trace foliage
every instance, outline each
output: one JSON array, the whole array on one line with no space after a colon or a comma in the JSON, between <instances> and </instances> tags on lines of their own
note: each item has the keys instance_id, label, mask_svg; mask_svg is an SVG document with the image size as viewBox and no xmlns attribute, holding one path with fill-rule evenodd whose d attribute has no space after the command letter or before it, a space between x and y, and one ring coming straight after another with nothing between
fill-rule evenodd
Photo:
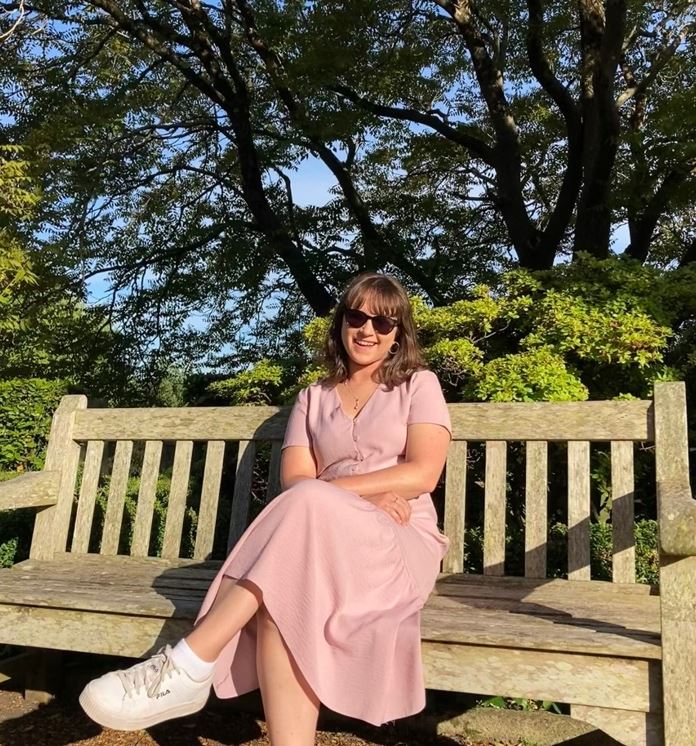
<instances>
[{"instance_id":1,"label":"foliage","mask_svg":"<svg viewBox=\"0 0 696 746\"><path fill-rule=\"evenodd\" d=\"M269 404L276 398L281 389L283 382L283 370L281 365L272 363L267 359L263 359L251 368L240 373L232 378L211 383L208 390L223 402L229 404Z\"/></svg>"},{"instance_id":2,"label":"foliage","mask_svg":"<svg viewBox=\"0 0 696 746\"><path fill-rule=\"evenodd\" d=\"M62 396L67 393L65 382L39 379L13 379L0 382L0 471L28 471L40 470L43 466L50 425L52 416Z\"/></svg>"},{"instance_id":3,"label":"foliage","mask_svg":"<svg viewBox=\"0 0 696 746\"><path fill-rule=\"evenodd\" d=\"M148 556L161 556L166 522L166 516L171 485L171 473L159 474L156 484L150 547L148 549ZM128 478L124 503L124 512L118 549L118 554L129 554L134 530L140 479L137 475ZM99 541L102 534L108 499L110 480L107 479L97 492L89 552L99 552ZM193 555L197 522L197 511L188 504L184 516L184 523L180 556L190 559Z\"/></svg>"},{"instance_id":4,"label":"foliage","mask_svg":"<svg viewBox=\"0 0 696 746\"><path fill-rule=\"evenodd\" d=\"M485 367L477 382L470 387L471 398L487 401L550 401L583 400L588 398L588 389L567 368L564 359L547 346L536 350L520 352L491 360Z\"/></svg>"},{"instance_id":5,"label":"foliage","mask_svg":"<svg viewBox=\"0 0 696 746\"><path fill-rule=\"evenodd\" d=\"M657 533L657 521L650 519L641 519L636 522L634 530L636 553L636 582L657 585L659 581L659 563ZM591 575L594 580L612 580L612 528L610 523L590 523L590 541ZM549 527L548 536L548 577L567 577L567 525L554 521ZM506 574L522 576L524 572L524 529L512 523L508 525L506 537ZM471 526L466 529L464 547L464 571L481 574L483 566L483 532L480 526Z\"/></svg>"},{"instance_id":6,"label":"foliage","mask_svg":"<svg viewBox=\"0 0 696 746\"><path fill-rule=\"evenodd\" d=\"M430 307L420 295L410 298L427 364L437 372L449 401L561 401L639 397L650 398L654 380L686 377L695 367L696 357L686 345L676 345L670 326L677 318L696 313L696 273L690 268L674 271L662 271L618 258L599 260L584 254L571 266L562 265L548 272L532 273L522 269L503 274L495 287L480 285L472 289L470 298L439 307ZM295 342L292 354L265 359L230 378L213 384L208 388L225 403L291 402L298 390L325 374L318 362L329 319L319 316L304 326L301 343ZM645 295L646 286L657 289L648 302Z\"/></svg>"},{"instance_id":7,"label":"foliage","mask_svg":"<svg viewBox=\"0 0 696 746\"><path fill-rule=\"evenodd\" d=\"M22 151L21 147L5 145L0 147L0 342L3 331L19 329L24 322L13 301L14 295L18 290L30 290L38 281L32 269L31 262L14 229L14 222L29 219L38 200L38 194L32 186L28 171L29 163L18 158Z\"/></svg>"},{"instance_id":8,"label":"foliage","mask_svg":"<svg viewBox=\"0 0 696 746\"><path fill-rule=\"evenodd\" d=\"M345 281L359 270L387 269L438 307L468 298L475 286L495 285L500 273L517 265L547 269L585 250L600 258L610 256L611 246L642 263L664 268L694 262L694 96L693 16L687 3L625 3L607 20L601 3L487 3L472 13L454 13L456 4L385 1L307 4L264 2L239 13L215 3L198 7L200 21L194 33L182 5L158 3L156 14L132 0L119 4L38 0L17 32L1 49L0 117L3 139L26 144L46 195L28 234L49 266L64 268L76 284L96 274L106 275L121 326L143 351L155 347L166 361L183 353L208 359L209 350L235 344L229 369L237 370L264 355L273 359L286 329L294 335L307 319L307 308L325 315ZM616 307L624 343L644 341L646 333L634 311ZM574 325L582 307L552 306L565 325ZM219 75L210 76L208 59L225 59ZM302 193L308 182L320 193ZM613 33L613 23L632 32ZM654 349L642 348L647 362Z\"/></svg>"}]
</instances>

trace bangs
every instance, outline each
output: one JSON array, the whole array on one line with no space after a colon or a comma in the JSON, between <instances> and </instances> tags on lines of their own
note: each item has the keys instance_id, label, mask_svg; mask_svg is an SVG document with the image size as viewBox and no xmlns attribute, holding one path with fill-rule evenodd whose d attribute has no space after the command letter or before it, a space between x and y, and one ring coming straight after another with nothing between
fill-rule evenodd
<instances>
[{"instance_id":1,"label":"bangs","mask_svg":"<svg viewBox=\"0 0 696 746\"><path fill-rule=\"evenodd\" d=\"M404 300L398 288L382 278L368 278L364 283L360 283L350 289L345 298L345 304L346 308L359 309L363 304L369 306L375 315L382 315L399 319L404 317Z\"/></svg>"}]
</instances>

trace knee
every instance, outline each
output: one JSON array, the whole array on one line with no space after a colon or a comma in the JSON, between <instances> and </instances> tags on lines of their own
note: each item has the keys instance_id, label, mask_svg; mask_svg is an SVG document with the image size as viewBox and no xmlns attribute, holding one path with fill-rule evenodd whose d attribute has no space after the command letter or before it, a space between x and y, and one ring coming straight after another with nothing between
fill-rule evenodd
<instances>
[{"instance_id":1,"label":"knee","mask_svg":"<svg viewBox=\"0 0 696 746\"><path fill-rule=\"evenodd\" d=\"M316 504L317 501L326 496L325 493L327 485L317 480L309 480L309 479L297 483L287 490L293 503L299 503Z\"/></svg>"}]
</instances>

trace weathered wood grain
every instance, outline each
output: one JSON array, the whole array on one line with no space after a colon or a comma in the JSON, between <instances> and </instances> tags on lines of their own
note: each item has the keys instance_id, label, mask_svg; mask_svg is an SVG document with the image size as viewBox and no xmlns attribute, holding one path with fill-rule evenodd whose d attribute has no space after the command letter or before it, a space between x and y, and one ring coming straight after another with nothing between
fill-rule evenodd
<instances>
[{"instance_id":1,"label":"weathered wood grain","mask_svg":"<svg viewBox=\"0 0 696 746\"><path fill-rule=\"evenodd\" d=\"M239 444L236 472L227 545L228 553L241 536L246 528L249 511L251 495L251 486L253 474L253 467L256 454L256 442L242 440Z\"/></svg>"},{"instance_id":2,"label":"weathered wood grain","mask_svg":"<svg viewBox=\"0 0 696 746\"><path fill-rule=\"evenodd\" d=\"M193 441L185 440L176 442L174 462L167 511L162 549L162 558L174 558L179 556L183 529L193 445Z\"/></svg>"},{"instance_id":3,"label":"weathered wood grain","mask_svg":"<svg viewBox=\"0 0 696 746\"><path fill-rule=\"evenodd\" d=\"M77 509L76 518L71 547L73 552L87 552L91 535L94 512L104 450L104 441L90 441L87 445Z\"/></svg>"},{"instance_id":4,"label":"weathered wood grain","mask_svg":"<svg viewBox=\"0 0 696 746\"><path fill-rule=\"evenodd\" d=\"M56 471L50 472L42 471L22 474L9 480L0 483L0 510L34 507L45 507L55 505L58 497L58 489L60 482L60 473Z\"/></svg>"},{"instance_id":5,"label":"weathered wood grain","mask_svg":"<svg viewBox=\"0 0 696 746\"><path fill-rule=\"evenodd\" d=\"M281 448L282 444L279 440L271 443L271 452L269 464L266 498L267 504L281 492L280 468L281 464Z\"/></svg>"},{"instance_id":6,"label":"weathered wood grain","mask_svg":"<svg viewBox=\"0 0 696 746\"><path fill-rule=\"evenodd\" d=\"M689 465L687 417L685 387L684 382L656 382L654 388L655 406L655 460L657 481L682 485L689 485Z\"/></svg>"},{"instance_id":7,"label":"weathered wood grain","mask_svg":"<svg viewBox=\"0 0 696 746\"><path fill-rule=\"evenodd\" d=\"M129 475L133 446L132 441L117 441L110 484L101 545L101 553L107 555L114 555L118 553L120 535L123 518L125 497Z\"/></svg>"},{"instance_id":8,"label":"weathered wood grain","mask_svg":"<svg viewBox=\"0 0 696 746\"><path fill-rule=\"evenodd\" d=\"M526 446L525 502L525 577L542 578L546 576L547 558L547 542L548 530L547 526L548 474L548 444L543 441L527 441Z\"/></svg>"},{"instance_id":9,"label":"weathered wood grain","mask_svg":"<svg viewBox=\"0 0 696 746\"><path fill-rule=\"evenodd\" d=\"M448 405L452 421L454 438L473 441L502 440L526 441L531 440L561 441L568 440L653 440L652 402L648 401L587 401L583 402L505 403L460 403ZM123 409L89 409L78 414L75 424L75 439L129 440L282 440L291 407L238 406L231 407Z\"/></svg>"},{"instance_id":10,"label":"weathered wood grain","mask_svg":"<svg viewBox=\"0 0 696 746\"><path fill-rule=\"evenodd\" d=\"M193 625L193 619L166 619L155 617L136 617L125 615L14 605L0 605L0 624L3 629L3 639L9 644L21 646L33 646L39 639L46 648L120 656L144 657L153 653L165 644L173 644L190 632Z\"/></svg>"},{"instance_id":11,"label":"weathered wood grain","mask_svg":"<svg viewBox=\"0 0 696 746\"><path fill-rule=\"evenodd\" d=\"M425 685L436 689L456 691L474 691L484 694L601 706L610 701L615 708L636 711L654 711L659 709L660 688L659 683L659 661L651 661L565 653L558 651L542 651L486 646L454 645L424 638L422 646Z\"/></svg>"},{"instance_id":12,"label":"weathered wood grain","mask_svg":"<svg viewBox=\"0 0 696 746\"><path fill-rule=\"evenodd\" d=\"M615 633L619 632L623 636L650 641L652 645L659 647L660 621L659 599L651 597L634 598L632 604L628 599L606 598L575 598L567 592L558 595L531 594L520 599L503 593L496 595L489 593L481 594L473 593L462 596L431 595L426 604L429 609L445 609L468 615L473 608L495 613L491 624L508 626L521 620L509 617L510 613L532 618L546 620L558 624L584 627L591 630ZM541 640L542 645L554 645L548 640Z\"/></svg>"},{"instance_id":13,"label":"weathered wood grain","mask_svg":"<svg viewBox=\"0 0 696 746\"><path fill-rule=\"evenodd\" d=\"M583 705L571 705L571 717L595 726L601 731L625 746L663 746L663 719L659 713L650 713L611 709L603 707L587 707Z\"/></svg>"},{"instance_id":14,"label":"weathered wood grain","mask_svg":"<svg viewBox=\"0 0 696 746\"><path fill-rule=\"evenodd\" d=\"M687 436L686 391L684 382L655 382L656 437L655 448L660 549L668 556L696 556L696 505L689 480L689 448Z\"/></svg>"},{"instance_id":15,"label":"weathered wood grain","mask_svg":"<svg viewBox=\"0 0 696 746\"><path fill-rule=\"evenodd\" d=\"M696 733L696 708L693 703L696 692L696 557L676 557L663 554L660 559L661 614L663 657L664 717L665 743L671 745L686 746Z\"/></svg>"},{"instance_id":16,"label":"weathered wood grain","mask_svg":"<svg viewBox=\"0 0 696 746\"><path fill-rule=\"evenodd\" d=\"M217 511L223 467L225 441L210 441L207 445L205 467L201 494L201 498L194 552L194 559L205 559L211 553L213 546Z\"/></svg>"},{"instance_id":17,"label":"weathered wood grain","mask_svg":"<svg viewBox=\"0 0 696 746\"><path fill-rule=\"evenodd\" d=\"M199 441L220 440L282 440L291 407L257 406L118 409L87 409L76 419L74 437L78 440L100 439L105 440L184 440Z\"/></svg>"},{"instance_id":18,"label":"weathered wood grain","mask_svg":"<svg viewBox=\"0 0 696 746\"><path fill-rule=\"evenodd\" d=\"M613 549L612 566L612 580L621 583L634 583L636 578L635 563L634 514L634 496L633 443L629 441L612 441L611 446L611 475L612 501L611 512Z\"/></svg>"},{"instance_id":19,"label":"weathered wood grain","mask_svg":"<svg viewBox=\"0 0 696 746\"><path fill-rule=\"evenodd\" d=\"M590 455L589 441L569 441L568 446L568 578L572 580L589 580L591 576L590 567Z\"/></svg>"},{"instance_id":20,"label":"weathered wood grain","mask_svg":"<svg viewBox=\"0 0 696 746\"><path fill-rule=\"evenodd\" d=\"M567 580L559 578L535 579L516 576L494 577L470 573L458 574L440 573L436 581L435 590L439 589L444 593L455 593L459 587L478 586L495 589L499 587L518 589L525 591L529 589L566 587ZM617 594L622 597L627 594L648 595L659 596L658 586L645 584L616 585L609 581L592 580L590 581L572 581L572 588L574 593Z\"/></svg>"},{"instance_id":21,"label":"weathered wood grain","mask_svg":"<svg viewBox=\"0 0 696 746\"><path fill-rule=\"evenodd\" d=\"M450 540L450 549L443 559L443 569L447 572L462 572L463 566L465 528L466 494L467 456L467 441L454 441L450 444L446 468L445 498L444 517L444 532Z\"/></svg>"},{"instance_id":22,"label":"weathered wood grain","mask_svg":"<svg viewBox=\"0 0 696 746\"><path fill-rule=\"evenodd\" d=\"M144 557L148 555L150 545L156 493L163 443L159 441L146 441L142 464L138 498L132 541L130 551L131 555Z\"/></svg>"},{"instance_id":23,"label":"weathered wood grain","mask_svg":"<svg viewBox=\"0 0 696 746\"><path fill-rule=\"evenodd\" d=\"M505 441L486 441L484 534L483 571L485 575L503 575L505 558L506 494L507 466L507 445Z\"/></svg>"},{"instance_id":24,"label":"weathered wood grain","mask_svg":"<svg viewBox=\"0 0 696 746\"><path fill-rule=\"evenodd\" d=\"M651 441L654 437L651 401L585 401L584 402L460 403L448 405L453 427L454 438L472 441L502 440L513 441L559 441L576 440L603 441L620 440Z\"/></svg>"},{"instance_id":25,"label":"weathered wood grain","mask_svg":"<svg viewBox=\"0 0 696 746\"><path fill-rule=\"evenodd\" d=\"M34 528L30 556L37 558L50 558L54 552L63 552L66 548L73 503L73 493L80 457L81 447L74 439L74 425L77 412L85 409L87 405L87 397L80 395L64 396L53 416L44 468L45 472L60 472L56 504L37 513Z\"/></svg>"},{"instance_id":26,"label":"weathered wood grain","mask_svg":"<svg viewBox=\"0 0 696 746\"><path fill-rule=\"evenodd\" d=\"M647 659L661 659L659 639L649 633L628 635L623 631L596 624L594 628L577 624L564 624L547 617L509 613L503 610L477 608L463 604L438 605L426 603L421 613L421 639L461 644L473 644L485 646L592 654ZM462 624L462 619L466 619L466 625Z\"/></svg>"}]
</instances>

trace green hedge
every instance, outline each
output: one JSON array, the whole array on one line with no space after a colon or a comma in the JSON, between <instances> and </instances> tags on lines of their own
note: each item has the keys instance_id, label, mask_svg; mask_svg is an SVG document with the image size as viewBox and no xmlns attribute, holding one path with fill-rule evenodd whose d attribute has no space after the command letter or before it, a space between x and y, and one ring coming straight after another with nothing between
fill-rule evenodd
<instances>
[{"instance_id":1,"label":"green hedge","mask_svg":"<svg viewBox=\"0 0 696 746\"><path fill-rule=\"evenodd\" d=\"M52 416L62 396L67 393L66 382L40 379L12 379L0 382L0 471L29 471L40 470L43 466Z\"/></svg>"},{"instance_id":2,"label":"green hedge","mask_svg":"<svg viewBox=\"0 0 696 746\"><path fill-rule=\"evenodd\" d=\"M658 585L659 580L659 562L657 544L657 520L644 519L636 522L634 529L636 552L636 582ZM590 527L591 575L593 579L610 581L612 577L612 527L610 523L592 523ZM557 522L550 526L548 536L547 576L552 577L567 577L567 525ZM524 574L524 533L522 528L510 527L506 539L506 551L505 574L520 576ZM465 542L464 571L479 574L483 572L483 533L480 527L471 527L465 531Z\"/></svg>"}]
</instances>

